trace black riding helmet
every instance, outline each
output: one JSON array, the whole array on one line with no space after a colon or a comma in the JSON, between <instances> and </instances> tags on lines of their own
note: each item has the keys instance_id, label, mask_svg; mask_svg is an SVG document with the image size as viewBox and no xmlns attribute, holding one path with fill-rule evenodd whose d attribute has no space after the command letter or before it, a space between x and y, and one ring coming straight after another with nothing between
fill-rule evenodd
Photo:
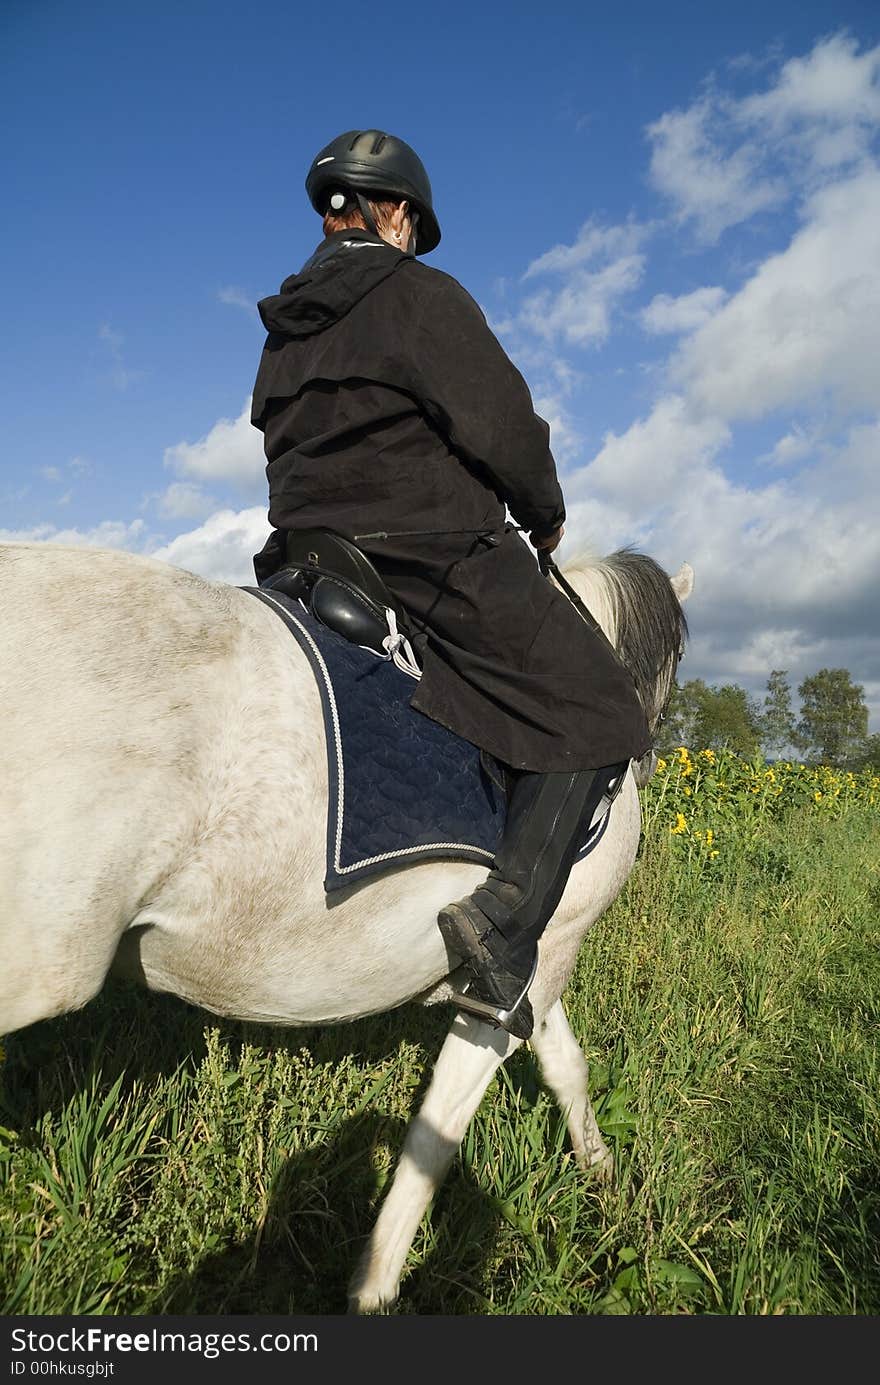
<instances>
[{"instance_id":1,"label":"black riding helmet","mask_svg":"<svg viewBox=\"0 0 880 1385\"><path fill-rule=\"evenodd\" d=\"M313 207L322 216L326 214L332 193L351 191L360 203L360 195L371 194L375 200L384 196L408 201L419 214L416 254L426 254L436 247L441 237L440 228L433 210L431 186L423 164L411 147L402 140L379 130L372 129L363 131L353 130L340 135L317 154L306 177L306 189Z\"/></svg>"}]
</instances>

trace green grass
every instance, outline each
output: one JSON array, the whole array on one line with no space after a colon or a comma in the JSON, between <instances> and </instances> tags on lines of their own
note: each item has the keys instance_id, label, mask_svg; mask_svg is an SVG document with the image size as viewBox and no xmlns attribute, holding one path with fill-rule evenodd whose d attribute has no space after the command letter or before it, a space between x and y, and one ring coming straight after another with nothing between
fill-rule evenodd
<instances>
[{"instance_id":1,"label":"green grass","mask_svg":"<svg viewBox=\"0 0 880 1385\"><path fill-rule=\"evenodd\" d=\"M794 811L713 861L684 858L679 841L654 827L625 892L587 940L565 999L570 1019L591 1060L593 1101L617 1160L614 1184L605 1190L575 1168L559 1113L541 1088L529 1050L518 1053L486 1096L410 1255L398 1312L432 1314L877 1314L880 1310L880 1128L877 1038L880 1001L880 890L877 810L862 804L833 821ZM0 1308L6 1313L340 1313L356 1256L370 1227L451 1012L408 1009L334 1030L287 1031L216 1022L180 1002L114 984L85 1011L11 1036L0 1078Z\"/></svg>"}]
</instances>

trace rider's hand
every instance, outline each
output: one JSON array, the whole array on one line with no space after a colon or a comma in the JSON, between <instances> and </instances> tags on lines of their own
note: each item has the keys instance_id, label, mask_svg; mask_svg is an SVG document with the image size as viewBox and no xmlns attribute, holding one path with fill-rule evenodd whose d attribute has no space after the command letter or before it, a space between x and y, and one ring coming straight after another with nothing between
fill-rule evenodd
<instances>
[{"instance_id":1,"label":"rider's hand","mask_svg":"<svg viewBox=\"0 0 880 1385\"><path fill-rule=\"evenodd\" d=\"M539 536L538 531L532 531L529 537L531 545L541 551L548 552L552 552L559 544L564 534L564 526L560 525L559 528L549 535Z\"/></svg>"}]
</instances>

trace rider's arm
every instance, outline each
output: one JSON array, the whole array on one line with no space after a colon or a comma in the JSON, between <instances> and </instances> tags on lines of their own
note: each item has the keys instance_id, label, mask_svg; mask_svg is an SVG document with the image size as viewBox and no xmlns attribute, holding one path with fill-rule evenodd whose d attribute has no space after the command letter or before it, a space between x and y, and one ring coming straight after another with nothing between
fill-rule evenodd
<instances>
[{"instance_id":1,"label":"rider's arm","mask_svg":"<svg viewBox=\"0 0 880 1385\"><path fill-rule=\"evenodd\" d=\"M564 503L549 442L549 425L535 413L528 386L490 329L479 307L454 278L416 265L413 274L396 276L399 284L407 278L407 319L404 333L416 395L431 420L447 438L456 453L483 469L516 521L533 532L533 539L556 534L565 517Z\"/></svg>"}]
</instances>

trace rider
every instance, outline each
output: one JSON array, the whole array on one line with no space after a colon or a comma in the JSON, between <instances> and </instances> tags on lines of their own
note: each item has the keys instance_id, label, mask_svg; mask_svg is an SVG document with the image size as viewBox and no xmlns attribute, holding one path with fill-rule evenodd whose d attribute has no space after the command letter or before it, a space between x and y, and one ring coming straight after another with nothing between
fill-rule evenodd
<instances>
[{"instance_id":1,"label":"rider","mask_svg":"<svg viewBox=\"0 0 880 1385\"><path fill-rule=\"evenodd\" d=\"M424 668L410 705L471 742L506 767L509 792L506 824L491 874L471 895L442 909L438 921L443 938L463 964L469 982L457 1003L528 1039L534 1021L527 992L535 971L538 939L554 912L596 806L611 779L651 744L648 728L632 679L611 648L542 574L515 526L529 532L531 546L550 554L562 538L565 510L545 422L536 415L526 384L490 330L480 309L456 280L416 259L436 248L441 236L426 170L409 144L375 129L341 134L317 154L306 177L307 194L322 220L325 237L305 266L258 306L268 333L254 389L252 423L264 433L273 535L253 563L260 582L284 563L286 531L314 527L331 528L363 548L410 619Z\"/></svg>"}]
</instances>

